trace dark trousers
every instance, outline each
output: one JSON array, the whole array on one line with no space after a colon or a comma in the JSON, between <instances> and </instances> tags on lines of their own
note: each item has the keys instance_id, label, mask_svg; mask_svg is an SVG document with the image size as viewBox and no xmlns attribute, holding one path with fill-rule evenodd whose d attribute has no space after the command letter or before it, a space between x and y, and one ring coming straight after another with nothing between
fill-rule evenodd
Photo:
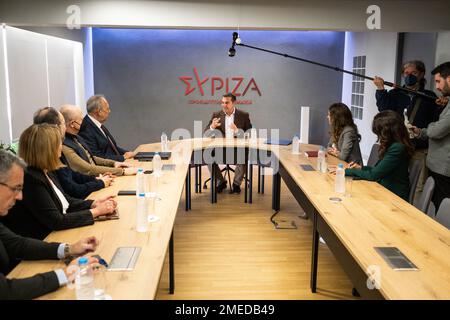
<instances>
[{"instance_id":1,"label":"dark trousers","mask_svg":"<svg viewBox=\"0 0 450 320\"><path fill-rule=\"evenodd\" d=\"M436 173L430 170L429 169L429 174L435 181L435 189L433 194L432 201L435 206L437 212L441 203L443 199L448 198L450 198L450 177L439 174Z\"/></svg>"}]
</instances>

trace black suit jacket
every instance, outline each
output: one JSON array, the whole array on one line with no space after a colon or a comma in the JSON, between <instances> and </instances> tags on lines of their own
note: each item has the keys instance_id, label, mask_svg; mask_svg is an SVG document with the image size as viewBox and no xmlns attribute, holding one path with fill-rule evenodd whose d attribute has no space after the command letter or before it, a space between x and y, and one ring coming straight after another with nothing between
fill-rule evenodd
<instances>
[{"instance_id":1,"label":"black suit jacket","mask_svg":"<svg viewBox=\"0 0 450 320\"><path fill-rule=\"evenodd\" d=\"M107 130L107 133L110 138L112 142L116 147L120 154L121 155L117 155L114 150L111 146L108 140L101 130L101 129L97 127L87 114L84 118L78 135L82 137L89 148L93 155L104 158L110 159L121 162L125 160L123 155L127 150L120 148L111 134Z\"/></svg>"},{"instance_id":2,"label":"black suit jacket","mask_svg":"<svg viewBox=\"0 0 450 320\"><path fill-rule=\"evenodd\" d=\"M239 110L235 107L234 123L238 129L242 129L244 133L245 132L253 127L250 121L249 114L249 113ZM225 136L225 113L222 109L221 111L213 113L211 119L206 127L204 131L209 133L211 131L210 127L213 119L216 118L220 118L220 127L216 128L216 130L219 130L222 134L224 138ZM239 137L239 132L238 135Z\"/></svg>"},{"instance_id":3,"label":"black suit jacket","mask_svg":"<svg viewBox=\"0 0 450 320\"><path fill-rule=\"evenodd\" d=\"M42 171L32 167L28 167L25 173L23 195L23 200L17 202L6 217L2 218L2 222L10 229L14 232L22 236L40 239L44 239L51 231L69 229L93 224L94 222L92 214L89 210L93 201L73 198L66 194L64 194L69 203L69 207L66 214L62 214L62 205L51 185ZM49 176L58 188L62 190L57 178L54 174L50 173Z\"/></svg>"},{"instance_id":4,"label":"black suit jacket","mask_svg":"<svg viewBox=\"0 0 450 320\"><path fill-rule=\"evenodd\" d=\"M65 193L74 198L83 199L90 195L92 193L105 187L103 181L97 179L93 176L85 175L78 172L74 171L68 167L63 167L55 171L62 188Z\"/></svg>"},{"instance_id":5,"label":"black suit jacket","mask_svg":"<svg viewBox=\"0 0 450 320\"><path fill-rule=\"evenodd\" d=\"M0 300L9 299L32 299L58 289L59 285L58 279L55 272L52 271L36 275L28 278L18 279L8 279L4 276L9 272L10 265L10 261L14 259L29 260L57 259L57 255L58 243L48 243L38 240L26 238L16 235L0 222Z\"/></svg>"}]
</instances>

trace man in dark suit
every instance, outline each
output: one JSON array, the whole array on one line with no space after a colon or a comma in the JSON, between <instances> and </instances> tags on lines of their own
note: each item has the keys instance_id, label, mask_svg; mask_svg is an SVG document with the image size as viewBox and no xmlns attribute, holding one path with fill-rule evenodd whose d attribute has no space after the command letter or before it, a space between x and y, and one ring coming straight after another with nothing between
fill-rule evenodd
<instances>
[{"instance_id":1,"label":"man in dark suit","mask_svg":"<svg viewBox=\"0 0 450 320\"><path fill-rule=\"evenodd\" d=\"M80 129L79 134L86 142L91 152L96 156L103 158L111 159L120 162L134 157L134 152L128 151L118 146L114 138L109 131L104 125L108 118L110 113L109 103L103 95L94 95L87 100L87 114L84 119Z\"/></svg>"},{"instance_id":2,"label":"man in dark suit","mask_svg":"<svg viewBox=\"0 0 450 320\"><path fill-rule=\"evenodd\" d=\"M236 97L232 93L228 93L222 96L222 110L218 112L213 113L212 117L205 129L205 133L209 134L212 130L219 130L223 137L230 138L236 137L252 128L252 126L248 113L235 108ZM245 164L237 164L236 166L232 189L231 192L239 194L241 190L240 187L244 176L245 168ZM220 171L217 164L215 164L216 180L218 181L217 190L220 194L227 186L227 183Z\"/></svg>"},{"instance_id":3,"label":"man in dark suit","mask_svg":"<svg viewBox=\"0 0 450 320\"><path fill-rule=\"evenodd\" d=\"M0 300L7 299L32 299L56 290L60 287L68 283L71 276L70 268L46 272L28 278L18 279L7 279L5 275L10 271L11 264L16 260L20 260L24 259L29 260L64 259L72 256L79 255L94 251L99 243L95 237L91 237L81 240L74 244L70 245L63 243L49 243L34 239L21 237L12 232L0 222ZM15 204L17 200L22 200L22 193L25 163L21 159L6 151L0 149L0 217L6 216L8 212ZM76 264L78 260L72 260L71 265ZM96 259L91 259L90 263L96 262Z\"/></svg>"}]
</instances>

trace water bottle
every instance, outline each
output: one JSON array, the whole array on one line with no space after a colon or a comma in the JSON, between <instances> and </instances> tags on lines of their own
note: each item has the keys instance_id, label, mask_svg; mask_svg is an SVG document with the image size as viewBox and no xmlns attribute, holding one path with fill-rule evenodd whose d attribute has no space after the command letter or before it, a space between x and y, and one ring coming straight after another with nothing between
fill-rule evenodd
<instances>
[{"instance_id":1,"label":"water bottle","mask_svg":"<svg viewBox=\"0 0 450 320\"><path fill-rule=\"evenodd\" d=\"M336 170L335 187L335 192L337 193L344 194L345 192L345 171L342 163L339 163Z\"/></svg>"},{"instance_id":2,"label":"water bottle","mask_svg":"<svg viewBox=\"0 0 450 320\"><path fill-rule=\"evenodd\" d=\"M148 218L147 205L147 201L145 195L145 193L141 193L137 196L136 225L136 231L139 232L147 232L148 230Z\"/></svg>"},{"instance_id":3,"label":"water bottle","mask_svg":"<svg viewBox=\"0 0 450 320\"><path fill-rule=\"evenodd\" d=\"M94 300L95 296L94 285L94 277L93 272L91 268L88 264L88 259L85 257L81 257L78 261L79 270L75 278L76 298L78 300Z\"/></svg>"},{"instance_id":4,"label":"water bottle","mask_svg":"<svg viewBox=\"0 0 450 320\"><path fill-rule=\"evenodd\" d=\"M300 152L300 145L299 138L296 136L294 136L292 143L292 154L299 154Z\"/></svg>"},{"instance_id":5,"label":"water bottle","mask_svg":"<svg viewBox=\"0 0 450 320\"><path fill-rule=\"evenodd\" d=\"M168 150L168 140L167 136L165 132L163 132L161 136L161 146L162 152L167 152Z\"/></svg>"},{"instance_id":6,"label":"water bottle","mask_svg":"<svg viewBox=\"0 0 450 320\"><path fill-rule=\"evenodd\" d=\"M136 195L137 197L140 193L144 193L145 191L145 177L144 172L142 168L139 168L136 175Z\"/></svg>"},{"instance_id":7,"label":"water bottle","mask_svg":"<svg viewBox=\"0 0 450 320\"><path fill-rule=\"evenodd\" d=\"M317 165L317 171L324 173L328 172L327 171L326 155L325 150L323 146L321 146L318 152Z\"/></svg>"},{"instance_id":8,"label":"water bottle","mask_svg":"<svg viewBox=\"0 0 450 320\"><path fill-rule=\"evenodd\" d=\"M250 142L255 143L257 140L257 132L256 128L251 128L250 133Z\"/></svg>"},{"instance_id":9,"label":"water bottle","mask_svg":"<svg viewBox=\"0 0 450 320\"><path fill-rule=\"evenodd\" d=\"M411 129L412 126L409 121L407 114L407 108L405 108L404 111L404 123L408 131L410 139L413 139L414 137L414 133Z\"/></svg>"},{"instance_id":10,"label":"water bottle","mask_svg":"<svg viewBox=\"0 0 450 320\"><path fill-rule=\"evenodd\" d=\"M153 167L153 171L156 175L160 175L162 170L162 163L161 158L158 152L156 152L154 156L152 161Z\"/></svg>"},{"instance_id":11,"label":"water bottle","mask_svg":"<svg viewBox=\"0 0 450 320\"><path fill-rule=\"evenodd\" d=\"M323 156L321 160L322 161L321 166L321 172L323 173L327 173L328 166L327 165L326 152L324 147L323 152Z\"/></svg>"}]
</instances>

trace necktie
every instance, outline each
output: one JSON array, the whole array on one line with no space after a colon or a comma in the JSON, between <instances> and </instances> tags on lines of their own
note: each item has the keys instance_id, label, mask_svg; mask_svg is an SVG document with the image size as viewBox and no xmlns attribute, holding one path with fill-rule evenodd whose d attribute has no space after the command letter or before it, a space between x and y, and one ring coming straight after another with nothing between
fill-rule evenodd
<instances>
[{"instance_id":1,"label":"necktie","mask_svg":"<svg viewBox=\"0 0 450 320\"><path fill-rule=\"evenodd\" d=\"M108 140L110 145L116 154L116 155L120 155L120 153L110 137L109 131L107 130L105 126L101 125L101 128L105 134L105 136L106 136Z\"/></svg>"},{"instance_id":2,"label":"necktie","mask_svg":"<svg viewBox=\"0 0 450 320\"><path fill-rule=\"evenodd\" d=\"M81 143L77 138L74 138L74 141L82 148L86 155L89 161L88 162L92 164L96 164L96 163L93 156L88 148Z\"/></svg>"}]
</instances>

